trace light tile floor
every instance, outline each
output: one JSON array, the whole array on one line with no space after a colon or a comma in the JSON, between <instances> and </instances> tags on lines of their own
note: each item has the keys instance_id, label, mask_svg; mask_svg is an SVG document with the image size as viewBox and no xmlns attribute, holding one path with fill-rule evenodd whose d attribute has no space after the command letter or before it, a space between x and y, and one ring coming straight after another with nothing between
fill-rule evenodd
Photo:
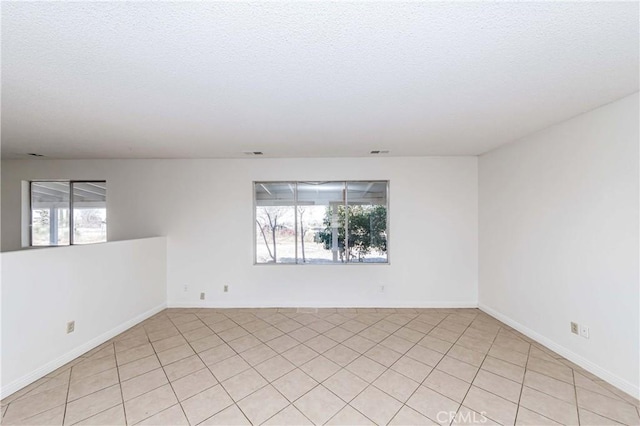
<instances>
[{"instance_id":1,"label":"light tile floor","mask_svg":"<svg viewBox=\"0 0 640 426\"><path fill-rule=\"evenodd\" d=\"M323 424L334 425L503 424L568 424L601 425L616 424L639 425L639 402L484 313L474 309L321 309L317 311L286 309L167 309L3 400L2 404L2 424L59 425L85 424L98 425L142 424L149 425L239 425L248 424L293 425Z\"/></svg>"}]
</instances>

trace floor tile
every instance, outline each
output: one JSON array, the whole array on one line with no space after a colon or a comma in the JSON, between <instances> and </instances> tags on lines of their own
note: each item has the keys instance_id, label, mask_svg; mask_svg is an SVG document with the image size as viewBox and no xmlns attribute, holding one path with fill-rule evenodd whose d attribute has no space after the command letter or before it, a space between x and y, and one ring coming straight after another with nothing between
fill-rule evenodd
<instances>
[{"instance_id":1,"label":"floor tile","mask_svg":"<svg viewBox=\"0 0 640 426\"><path fill-rule=\"evenodd\" d=\"M576 424L578 421L576 406L530 388L524 386L522 392L520 401L520 405L530 410L562 424Z\"/></svg>"},{"instance_id":2,"label":"floor tile","mask_svg":"<svg viewBox=\"0 0 640 426\"><path fill-rule=\"evenodd\" d=\"M97 374L106 370L114 369L116 366L116 360L115 356L110 356L102 358L95 360L88 360L78 364L73 367L71 373L71 381L77 380L86 377Z\"/></svg>"},{"instance_id":3,"label":"floor tile","mask_svg":"<svg viewBox=\"0 0 640 426\"><path fill-rule=\"evenodd\" d=\"M157 353L157 355L160 361L161 365L166 365L180 360L195 354L190 345L183 344L173 348Z\"/></svg>"},{"instance_id":4,"label":"floor tile","mask_svg":"<svg viewBox=\"0 0 640 426\"><path fill-rule=\"evenodd\" d=\"M340 343L347 339L355 334L341 327L336 327L324 333L323 334L327 337L339 343Z\"/></svg>"},{"instance_id":5,"label":"floor tile","mask_svg":"<svg viewBox=\"0 0 640 426\"><path fill-rule=\"evenodd\" d=\"M492 346L488 353L492 357L515 364L521 367L525 367L527 363L528 358L527 354L510 350L499 346Z\"/></svg>"},{"instance_id":6,"label":"floor tile","mask_svg":"<svg viewBox=\"0 0 640 426\"><path fill-rule=\"evenodd\" d=\"M405 353L414 346L416 342L412 342L404 339L398 336L399 331L389 336L385 339L380 342L380 346L381 345L394 351L401 354L401 355Z\"/></svg>"},{"instance_id":7,"label":"floor tile","mask_svg":"<svg viewBox=\"0 0 640 426\"><path fill-rule=\"evenodd\" d=\"M317 381L322 382L335 373L340 369L340 366L328 359L323 356L319 356L301 366L300 369Z\"/></svg>"},{"instance_id":8,"label":"floor tile","mask_svg":"<svg viewBox=\"0 0 640 426\"><path fill-rule=\"evenodd\" d=\"M480 367L486 355L483 353L477 352L459 345L454 345L447 353L448 356L472 365L476 367Z\"/></svg>"},{"instance_id":9,"label":"floor tile","mask_svg":"<svg viewBox=\"0 0 640 426\"><path fill-rule=\"evenodd\" d=\"M191 425L197 424L232 405L233 401L220 384L219 384L186 400L181 403L183 409Z\"/></svg>"},{"instance_id":10,"label":"floor tile","mask_svg":"<svg viewBox=\"0 0 640 426\"><path fill-rule=\"evenodd\" d=\"M594 413L583 408L579 408L579 419L581 425L590 426L618 425L621 424L620 423L612 419L607 418Z\"/></svg>"},{"instance_id":11,"label":"floor tile","mask_svg":"<svg viewBox=\"0 0 640 426\"><path fill-rule=\"evenodd\" d=\"M339 344L324 352L323 356L331 360L337 364L343 367L347 365L361 355L359 353L343 345Z\"/></svg>"},{"instance_id":12,"label":"floor tile","mask_svg":"<svg viewBox=\"0 0 640 426\"><path fill-rule=\"evenodd\" d=\"M206 365L210 366L220 362L233 356L237 355L235 351L227 344L222 344L209 349L204 351L198 354L200 358Z\"/></svg>"},{"instance_id":13,"label":"floor tile","mask_svg":"<svg viewBox=\"0 0 640 426\"><path fill-rule=\"evenodd\" d=\"M371 383L377 379L386 369L384 366L364 356L361 356L346 367L346 369L353 373L367 382Z\"/></svg>"},{"instance_id":14,"label":"floor tile","mask_svg":"<svg viewBox=\"0 0 640 426\"><path fill-rule=\"evenodd\" d=\"M496 422L482 414L467 407L461 406L455 416L452 422L452 426L471 425L482 425L489 426L494 425L498 426L501 424Z\"/></svg>"},{"instance_id":15,"label":"floor tile","mask_svg":"<svg viewBox=\"0 0 640 426\"><path fill-rule=\"evenodd\" d=\"M433 369L432 367L406 356L403 356L391 366L391 370L395 371L401 374L418 382L422 382L428 375Z\"/></svg>"},{"instance_id":16,"label":"floor tile","mask_svg":"<svg viewBox=\"0 0 640 426\"><path fill-rule=\"evenodd\" d=\"M355 335L341 343L347 347L361 354L365 353L367 351L377 344L376 343L363 337L359 335Z\"/></svg>"},{"instance_id":17,"label":"floor tile","mask_svg":"<svg viewBox=\"0 0 640 426\"><path fill-rule=\"evenodd\" d=\"M236 405L232 405L227 408L214 415L203 422L198 425L200 426L250 426L251 424L244 414L240 410Z\"/></svg>"},{"instance_id":18,"label":"floor tile","mask_svg":"<svg viewBox=\"0 0 640 426\"><path fill-rule=\"evenodd\" d=\"M420 345L416 345L409 350L406 354L406 356L433 367L437 365L444 356L443 354Z\"/></svg>"},{"instance_id":19,"label":"floor tile","mask_svg":"<svg viewBox=\"0 0 640 426\"><path fill-rule=\"evenodd\" d=\"M405 405L399 411L390 422L389 425L394 426L424 425L437 425L437 423L431 420L410 407Z\"/></svg>"},{"instance_id":20,"label":"floor tile","mask_svg":"<svg viewBox=\"0 0 640 426\"><path fill-rule=\"evenodd\" d=\"M104 371L94 375L71 381L68 392L67 401L72 401L97 391L117 384L119 383L118 372L116 368Z\"/></svg>"},{"instance_id":21,"label":"floor tile","mask_svg":"<svg viewBox=\"0 0 640 426\"><path fill-rule=\"evenodd\" d=\"M197 353L199 353L217 346L225 342L217 336L213 335L214 336L209 336L189 343L193 349Z\"/></svg>"},{"instance_id":22,"label":"floor tile","mask_svg":"<svg viewBox=\"0 0 640 426\"><path fill-rule=\"evenodd\" d=\"M188 421L181 406L177 404L163 410L137 424L139 425L150 426L185 426L189 425Z\"/></svg>"},{"instance_id":23,"label":"floor tile","mask_svg":"<svg viewBox=\"0 0 640 426\"><path fill-rule=\"evenodd\" d=\"M125 402L125 409L127 422L131 424L135 424L164 410L178 403L178 401L170 385L163 386Z\"/></svg>"},{"instance_id":24,"label":"floor tile","mask_svg":"<svg viewBox=\"0 0 640 426\"><path fill-rule=\"evenodd\" d=\"M413 393L418 388L419 383L393 370L389 369L383 373L380 377L373 382L373 385L380 389L389 395L404 403Z\"/></svg>"},{"instance_id":25,"label":"floor tile","mask_svg":"<svg viewBox=\"0 0 640 426\"><path fill-rule=\"evenodd\" d=\"M524 385L562 400L575 405L576 403L576 392L575 387L567 383L528 369L525 374Z\"/></svg>"},{"instance_id":26,"label":"floor tile","mask_svg":"<svg viewBox=\"0 0 640 426\"><path fill-rule=\"evenodd\" d=\"M254 347L241 353L240 355L249 365L254 366L263 362L277 355L275 351L263 343L262 343Z\"/></svg>"},{"instance_id":27,"label":"floor tile","mask_svg":"<svg viewBox=\"0 0 640 426\"><path fill-rule=\"evenodd\" d=\"M202 361L197 355L192 355L194 356L189 357L163 367L164 370L169 380L173 381L199 370L205 367L205 365Z\"/></svg>"},{"instance_id":28,"label":"floor tile","mask_svg":"<svg viewBox=\"0 0 640 426\"><path fill-rule=\"evenodd\" d=\"M383 425L387 423L392 419L402 406L404 404L373 386L370 386L357 396L350 404L353 407L377 424Z\"/></svg>"},{"instance_id":29,"label":"floor tile","mask_svg":"<svg viewBox=\"0 0 640 426\"><path fill-rule=\"evenodd\" d=\"M443 354L447 353L449 349L453 346L453 343L442 340L432 336L426 335L423 339L418 342L417 345L422 346L437 352Z\"/></svg>"},{"instance_id":30,"label":"floor tile","mask_svg":"<svg viewBox=\"0 0 640 426\"><path fill-rule=\"evenodd\" d=\"M279 355L253 367L268 381L271 382L275 380L296 368L293 364L283 357Z\"/></svg>"},{"instance_id":31,"label":"floor tile","mask_svg":"<svg viewBox=\"0 0 640 426\"><path fill-rule=\"evenodd\" d=\"M573 383L573 374L570 368L556 362L546 361L541 359L530 357L527 364L527 369L534 371L565 382L572 385Z\"/></svg>"},{"instance_id":32,"label":"floor tile","mask_svg":"<svg viewBox=\"0 0 640 426\"><path fill-rule=\"evenodd\" d=\"M124 406L121 404L101 412L95 415L76 424L77 425L90 426L88 425L99 426L97 425L106 426L122 426L126 425ZM32 423L35 424L51 424L46 422L38 423Z\"/></svg>"},{"instance_id":33,"label":"floor tile","mask_svg":"<svg viewBox=\"0 0 640 426\"><path fill-rule=\"evenodd\" d=\"M402 354L386 347L381 345L377 345L367 351L364 355L373 360L385 366L385 367L389 367L395 363L402 355Z\"/></svg>"},{"instance_id":34,"label":"floor tile","mask_svg":"<svg viewBox=\"0 0 640 426\"><path fill-rule=\"evenodd\" d=\"M436 368L438 370L443 371L449 374L465 381L471 383L475 377L479 369L479 368L461 361L449 356L445 356L438 364Z\"/></svg>"},{"instance_id":35,"label":"floor tile","mask_svg":"<svg viewBox=\"0 0 640 426\"><path fill-rule=\"evenodd\" d=\"M560 424L522 406L519 406L515 425L539 426L544 425L558 425ZM603 423L598 423L598 426L605 424ZM585 424L581 420L581 424Z\"/></svg>"},{"instance_id":36,"label":"floor tile","mask_svg":"<svg viewBox=\"0 0 640 426\"><path fill-rule=\"evenodd\" d=\"M523 381L525 369L524 368L499 359L487 356L481 367L481 369L488 371L506 378L519 383L522 383Z\"/></svg>"},{"instance_id":37,"label":"floor tile","mask_svg":"<svg viewBox=\"0 0 640 426\"><path fill-rule=\"evenodd\" d=\"M125 401L127 401L169 383L165 374L166 373L160 368L149 372L133 378L127 381L121 382L122 393Z\"/></svg>"},{"instance_id":38,"label":"floor tile","mask_svg":"<svg viewBox=\"0 0 640 426\"><path fill-rule=\"evenodd\" d=\"M217 384L218 382L207 368L204 368L198 371L171 382L171 386L179 401L182 401L191 397Z\"/></svg>"},{"instance_id":39,"label":"floor tile","mask_svg":"<svg viewBox=\"0 0 640 426\"><path fill-rule=\"evenodd\" d=\"M347 404L323 386L319 385L309 392L297 400L294 404L296 408L300 411L315 424L323 424L337 413L341 409Z\"/></svg>"},{"instance_id":40,"label":"floor tile","mask_svg":"<svg viewBox=\"0 0 640 426\"><path fill-rule=\"evenodd\" d=\"M455 416L460 405L459 403L452 400L424 386L420 386L405 404L426 417L440 424L449 424L451 418Z\"/></svg>"},{"instance_id":41,"label":"floor tile","mask_svg":"<svg viewBox=\"0 0 640 426\"><path fill-rule=\"evenodd\" d=\"M233 400L238 401L267 385L268 383L255 369L251 368L241 373L234 376L222 382L222 385L232 398Z\"/></svg>"},{"instance_id":42,"label":"floor tile","mask_svg":"<svg viewBox=\"0 0 640 426\"><path fill-rule=\"evenodd\" d=\"M337 345L338 343L327 337L323 335L319 335L306 341L305 345L317 352L321 354Z\"/></svg>"},{"instance_id":43,"label":"floor tile","mask_svg":"<svg viewBox=\"0 0 640 426\"><path fill-rule=\"evenodd\" d=\"M316 386L319 383L298 368L281 377L272 383L275 388L291 402L293 402Z\"/></svg>"},{"instance_id":44,"label":"floor tile","mask_svg":"<svg viewBox=\"0 0 640 426\"><path fill-rule=\"evenodd\" d=\"M352 407L348 405L343 408L328 421L325 425L332 426L343 426L347 425L352 426L362 426L375 425L374 422Z\"/></svg>"},{"instance_id":45,"label":"floor tile","mask_svg":"<svg viewBox=\"0 0 640 426\"><path fill-rule=\"evenodd\" d=\"M3 418L2 424L7 426L12 425L27 425L31 426L36 425L62 425L65 411L65 405L60 405L29 417L19 420L8 421Z\"/></svg>"},{"instance_id":46,"label":"floor tile","mask_svg":"<svg viewBox=\"0 0 640 426\"><path fill-rule=\"evenodd\" d=\"M241 410L245 414L252 424L261 424L290 404L272 385L268 385L257 391L240 401L238 405Z\"/></svg>"},{"instance_id":47,"label":"floor tile","mask_svg":"<svg viewBox=\"0 0 640 426\"><path fill-rule=\"evenodd\" d=\"M231 357L217 363L209 366L210 369L218 381L222 382L252 367L238 355L236 355Z\"/></svg>"},{"instance_id":48,"label":"floor tile","mask_svg":"<svg viewBox=\"0 0 640 426\"><path fill-rule=\"evenodd\" d=\"M264 425L283 426L294 426L313 425L313 423L306 417L293 405L290 405L285 408L276 414L264 423Z\"/></svg>"},{"instance_id":49,"label":"floor tile","mask_svg":"<svg viewBox=\"0 0 640 426\"><path fill-rule=\"evenodd\" d=\"M282 356L298 367L306 363L312 359L318 356L319 354L310 348L304 345L299 345L282 353Z\"/></svg>"},{"instance_id":50,"label":"floor tile","mask_svg":"<svg viewBox=\"0 0 640 426\"><path fill-rule=\"evenodd\" d=\"M239 338L228 342L229 346L238 353L241 353L245 351L261 344L261 341L252 335L246 335Z\"/></svg>"},{"instance_id":51,"label":"floor tile","mask_svg":"<svg viewBox=\"0 0 640 426\"><path fill-rule=\"evenodd\" d=\"M117 363L119 366L154 354L154 347L149 343L137 347L117 353L116 358Z\"/></svg>"},{"instance_id":52,"label":"floor tile","mask_svg":"<svg viewBox=\"0 0 640 426\"><path fill-rule=\"evenodd\" d=\"M522 385L518 383L497 375L486 370L480 370L474 380L473 385L490 392L517 404L519 402Z\"/></svg>"},{"instance_id":53,"label":"floor tile","mask_svg":"<svg viewBox=\"0 0 640 426\"><path fill-rule=\"evenodd\" d=\"M463 402L464 406L484 415L489 418L505 425L515 423L518 405L505 399L479 388L472 386L466 396Z\"/></svg>"},{"instance_id":54,"label":"floor tile","mask_svg":"<svg viewBox=\"0 0 640 426\"><path fill-rule=\"evenodd\" d=\"M284 352L298 345L299 343L298 341L287 335L283 335L265 343L278 353Z\"/></svg>"},{"instance_id":55,"label":"floor tile","mask_svg":"<svg viewBox=\"0 0 640 426\"><path fill-rule=\"evenodd\" d=\"M132 378L143 374L161 367L161 366L155 354L132 362L122 366L118 369L121 382Z\"/></svg>"},{"instance_id":56,"label":"floor tile","mask_svg":"<svg viewBox=\"0 0 640 426\"><path fill-rule=\"evenodd\" d=\"M93 416L105 410L123 403L119 384L114 386L104 389L76 400L68 403L65 416L65 425L69 424L73 424ZM10 414L8 412L4 419Z\"/></svg>"},{"instance_id":57,"label":"floor tile","mask_svg":"<svg viewBox=\"0 0 640 426\"><path fill-rule=\"evenodd\" d=\"M423 385L457 402L462 403L471 385L467 382L436 369L432 371L428 377L423 381Z\"/></svg>"},{"instance_id":58,"label":"floor tile","mask_svg":"<svg viewBox=\"0 0 640 426\"><path fill-rule=\"evenodd\" d=\"M354 374L345 369L342 369L325 381L323 385L332 392L346 402L349 402L365 389L369 384Z\"/></svg>"},{"instance_id":59,"label":"floor tile","mask_svg":"<svg viewBox=\"0 0 640 426\"><path fill-rule=\"evenodd\" d=\"M638 411L635 407L628 403L613 399L607 397L578 387L577 392L577 400L579 406L585 408L594 413L629 425L636 424L640 424L640 419Z\"/></svg>"}]
</instances>

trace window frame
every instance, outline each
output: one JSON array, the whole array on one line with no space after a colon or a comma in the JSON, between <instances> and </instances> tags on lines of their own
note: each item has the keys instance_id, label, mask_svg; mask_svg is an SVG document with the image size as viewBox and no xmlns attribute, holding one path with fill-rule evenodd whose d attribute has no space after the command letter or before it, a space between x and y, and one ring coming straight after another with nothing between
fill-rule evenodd
<instances>
[{"instance_id":1,"label":"window frame","mask_svg":"<svg viewBox=\"0 0 640 426\"><path fill-rule=\"evenodd\" d=\"M74 200L73 187L74 183L104 183L106 188L107 183L106 179L100 180L93 179L89 180L46 179L28 180L29 219L29 223L28 227L29 231L29 248L39 248L62 247L66 247L74 245L83 245L100 244L108 242L108 235L105 236L105 241L101 242L93 243L74 244L73 228L74 224L73 209ZM63 245L33 245L33 198L32 191L33 183L39 183L42 182L52 182L69 183L69 244ZM105 210L106 208L106 191L105 193Z\"/></svg>"},{"instance_id":2,"label":"window frame","mask_svg":"<svg viewBox=\"0 0 640 426\"><path fill-rule=\"evenodd\" d=\"M306 266L310 265L315 266L354 265L391 265L390 246L390 189L391 183L390 179L358 179L354 180L266 180L252 181L251 190L252 188L253 212L252 214L253 220L252 244L253 248L253 266L259 266L267 265L272 266L302 265ZM297 242L298 234L298 216L297 212L298 202L298 184L307 182L340 183L344 184L344 189L345 193L343 206L348 209L348 188L350 183L360 183L381 182L386 184L386 247L386 262L350 262L308 263L298 262L298 246ZM296 262L286 263L257 262L257 255L256 224L257 218L256 185L261 184L283 184L285 183L295 185L294 200L294 208L295 248L295 254ZM345 243L348 249L348 213L345 218Z\"/></svg>"}]
</instances>

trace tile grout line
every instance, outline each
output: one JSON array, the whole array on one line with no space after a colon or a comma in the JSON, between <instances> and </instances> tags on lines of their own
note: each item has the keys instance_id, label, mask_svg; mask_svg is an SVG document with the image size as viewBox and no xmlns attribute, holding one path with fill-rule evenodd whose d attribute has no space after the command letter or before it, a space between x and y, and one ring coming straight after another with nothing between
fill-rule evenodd
<instances>
[{"instance_id":1,"label":"tile grout line","mask_svg":"<svg viewBox=\"0 0 640 426\"><path fill-rule=\"evenodd\" d=\"M520 387L520 393L518 399L516 410L516 416L514 420L515 421L517 421L520 409L520 405L522 397L522 394L524 390L527 370L526 367L528 365L528 361L531 355L531 349L532 345L530 345L527 355L527 361L525 362L525 366L522 380L523 380Z\"/></svg>"}]
</instances>

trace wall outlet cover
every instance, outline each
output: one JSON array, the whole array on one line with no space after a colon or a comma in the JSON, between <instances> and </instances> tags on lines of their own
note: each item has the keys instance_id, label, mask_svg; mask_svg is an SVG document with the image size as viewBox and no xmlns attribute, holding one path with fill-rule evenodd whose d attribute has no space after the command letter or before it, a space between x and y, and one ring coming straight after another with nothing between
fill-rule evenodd
<instances>
[{"instance_id":1,"label":"wall outlet cover","mask_svg":"<svg viewBox=\"0 0 640 426\"><path fill-rule=\"evenodd\" d=\"M571 332L576 335L579 334L579 327L577 323L575 322L571 322Z\"/></svg>"},{"instance_id":2,"label":"wall outlet cover","mask_svg":"<svg viewBox=\"0 0 640 426\"><path fill-rule=\"evenodd\" d=\"M71 333L75 331L75 321L71 321L67 323L67 327L66 329L67 334Z\"/></svg>"},{"instance_id":3,"label":"wall outlet cover","mask_svg":"<svg viewBox=\"0 0 640 426\"><path fill-rule=\"evenodd\" d=\"M583 326L580 327L580 336L584 338L589 338L589 327L583 325Z\"/></svg>"}]
</instances>

